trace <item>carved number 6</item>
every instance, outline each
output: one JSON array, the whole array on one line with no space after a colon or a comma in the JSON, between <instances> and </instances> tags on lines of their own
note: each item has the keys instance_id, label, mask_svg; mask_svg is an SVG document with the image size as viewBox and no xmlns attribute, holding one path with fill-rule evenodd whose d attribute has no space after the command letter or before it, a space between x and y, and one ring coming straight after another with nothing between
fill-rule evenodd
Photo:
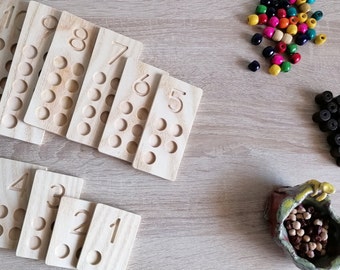
<instances>
[{"instance_id":1,"label":"carved number 6","mask_svg":"<svg viewBox=\"0 0 340 270\"><path fill-rule=\"evenodd\" d=\"M52 191L53 192L51 196L52 198L51 200L47 201L48 206L53 209L57 209L59 206L60 201L62 196L64 196L65 192L65 188L63 185L57 184L59 185L54 185L50 188Z\"/></svg>"},{"instance_id":2,"label":"carved number 6","mask_svg":"<svg viewBox=\"0 0 340 270\"><path fill-rule=\"evenodd\" d=\"M144 81L145 79L149 77L149 75L147 74L145 75L136 81L135 82L133 85L133 88L136 93L141 96L145 96L149 93L151 88L148 82Z\"/></svg>"},{"instance_id":3,"label":"carved number 6","mask_svg":"<svg viewBox=\"0 0 340 270\"><path fill-rule=\"evenodd\" d=\"M75 29L73 33L74 37L69 42L72 47L77 51L82 51L86 48L86 44L85 41L88 37L88 34L86 30L82 28L77 28L79 29Z\"/></svg>"},{"instance_id":4,"label":"carved number 6","mask_svg":"<svg viewBox=\"0 0 340 270\"><path fill-rule=\"evenodd\" d=\"M181 98L181 96L187 95L186 94L186 93L180 90L173 88L169 96L169 101L168 106L172 112L176 113L180 112L183 108L183 102Z\"/></svg>"}]
</instances>

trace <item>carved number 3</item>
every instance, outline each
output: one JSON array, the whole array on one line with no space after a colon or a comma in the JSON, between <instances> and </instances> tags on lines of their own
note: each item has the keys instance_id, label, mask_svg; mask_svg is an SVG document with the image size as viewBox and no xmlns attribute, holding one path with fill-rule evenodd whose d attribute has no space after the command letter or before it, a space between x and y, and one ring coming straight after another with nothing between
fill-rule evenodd
<instances>
[{"instance_id":1,"label":"carved number 3","mask_svg":"<svg viewBox=\"0 0 340 270\"><path fill-rule=\"evenodd\" d=\"M62 196L64 196L65 192L65 188L63 185L57 184L59 185L52 185L50 189L52 190L49 192L53 193L51 195L52 199L48 201L47 202L48 206L53 209L57 209L59 206L60 201Z\"/></svg>"},{"instance_id":2,"label":"carved number 3","mask_svg":"<svg viewBox=\"0 0 340 270\"><path fill-rule=\"evenodd\" d=\"M82 51L86 48L86 44L85 41L88 37L88 33L85 29L81 28L77 28L79 29L75 29L73 33L74 37L69 42L72 47L77 51Z\"/></svg>"}]
</instances>

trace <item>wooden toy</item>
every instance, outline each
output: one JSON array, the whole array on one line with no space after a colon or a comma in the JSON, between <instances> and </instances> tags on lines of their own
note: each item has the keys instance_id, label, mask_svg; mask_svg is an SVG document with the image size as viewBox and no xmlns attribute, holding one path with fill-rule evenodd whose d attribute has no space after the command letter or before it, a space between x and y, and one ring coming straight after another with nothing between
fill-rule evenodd
<instances>
[{"instance_id":1,"label":"wooden toy","mask_svg":"<svg viewBox=\"0 0 340 270\"><path fill-rule=\"evenodd\" d=\"M0 15L1 13L0 22L0 62L1 66L0 71L0 97L6 85L7 77L8 73L11 67L12 61L13 56L15 51L17 42L20 34L23 22L25 17L28 4L19 0L1 0L0 5Z\"/></svg>"},{"instance_id":2,"label":"wooden toy","mask_svg":"<svg viewBox=\"0 0 340 270\"><path fill-rule=\"evenodd\" d=\"M98 148L100 152L131 162L133 161L149 112L152 103L160 80L161 75L169 75L166 72L137 60L129 58L127 61L112 107Z\"/></svg>"},{"instance_id":3,"label":"wooden toy","mask_svg":"<svg viewBox=\"0 0 340 270\"><path fill-rule=\"evenodd\" d=\"M175 180L192 126L202 94L202 90L172 77L166 76L162 76L156 95L153 102L135 158L133 162L133 167L169 180Z\"/></svg>"},{"instance_id":4,"label":"wooden toy","mask_svg":"<svg viewBox=\"0 0 340 270\"><path fill-rule=\"evenodd\" d=\"M138 59L142 50L142 44L139 42L104 28L101 28L99 32L93 53L91 59L76 106L66 137L70 140L78 142L92 147L97 148L113 101L116 93L117 89L125 64L127 57L132 57Z\"/></svg>"},{"instance_id":5,"label":"wooden toy","mask_svg":"<svg viewBox=\"0 0 340 270\"><path fill-rule=\"evenodd\" d=\"M80 196L83 184L83 179L74 177L41 170L37 170L33 185L25 219L17 248L16 255L22 257L41 260L45 258L55 220L61 197L65 196L79 198Z\"/></svg>"},{"instance_id":6,"label":"wooden toy","mask_svg":"<svg viewBox=\"0 0 340 270\"><path fill-rule=\"evenodd\" d=\"M95 203L68 197L63 197L61 200L50 243L46 259L46 264L48 265L66 268L75 269L85 240L95 207Z\"/></svg>"},{"instance_id":7,"label":"wooden toy","mask_svg":"<svg viewBox=\"0 0 340 270\"><path fill-rule=\"evenodd\" d=\"M22 162L1 158L0 159L0 169L1 173L0 184L0 248L15 249L18 242L26 211L34 176L36 169L46 169L44 167Z\"/></svg>"},{"instance_id":8,"label":"wooden toy","mask_svg":"<svg viewBox=\"0 0 340 270\"><path fill-rule=\"evenodd\" d=\"M59 135L65 136L79 93L91 55L98 32L98 28L93 24L69 13L64 11L61 16L50 49L33 95L24 119L25 122L29 124Z\"/></svg>"},{"instance_id":9,"label":"wooden toy","mask_svg":"<svg viewBox=\"0 0 340 270\"><path fill-rule=\"evenodd\" d=\"M26 16L16 49L16 52L13 59L12 66L8 75L7 82L0 105L0 113L1 117L0 134L13 138L36 144L41 144L43 139L44 134L43 130L29 125L23 122L23 118L36 85L39 74L43 66L45 57L51 44L58 22L60 16L60 12L50 7L31 1L28 8Z\"/></svg>"},{"instance_id":10,"label":"wooden toy","mask_svg":"<svg viewBox=\"0 0 340 270\"><path fill-rule=\"evenodd\" d=\"M141 218L140 216L115 208L101 204L98 204L96 207L81 254L78 262L77 269L82 270L108 270L122 270L126 269L128 262L137 233Z\"/></svg>"}]
</instances>

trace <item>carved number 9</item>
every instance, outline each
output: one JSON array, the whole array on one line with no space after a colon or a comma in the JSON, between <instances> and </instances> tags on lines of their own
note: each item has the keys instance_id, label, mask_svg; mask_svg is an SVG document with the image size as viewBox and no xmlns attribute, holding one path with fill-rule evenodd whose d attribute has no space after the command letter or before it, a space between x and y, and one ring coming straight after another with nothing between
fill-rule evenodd
<instances>
[{"instance_id":1,"label":"carved number 9","mask_svg":"<svg viewBox=\"0 0 340 270\"><path fill-rule=\"evenodd\" d=\"M86 30L82 28L77 28L79 29L75 29L73 33L74 37L69 42L72 47L77 51L82 51L86 48L86 44L85 41L88 37L88 34Z\"/></svg>"},{"instance_id":2,"label":"carved number 9","mask_svg":"<svg viewBox=\"0 0 340 270\"><path fill-rule=\"evenodd\" d=\"M172 112L176 113L180 112L183 108L183 102L181 98L181 96L187 95L186 94L186 93L180 90L173 88L169 96L169 101L168 106Z\"/></svg>"},{"instance_id":3,"label":"carved number 9","mask_svg":"<svg viewBox=\"0 0 340 270\"><path fill-rule=\"evenodd\" d=\"M54 185L49 188L53 191L49 191L53 193L51 195L52 199L48 201L47 202L48 206L53 209L57 209L59 206L60 201L62 196L64 196L65 192L65 188L63 185L57 184L59 185Z\"/></svg>"}]
</instances>

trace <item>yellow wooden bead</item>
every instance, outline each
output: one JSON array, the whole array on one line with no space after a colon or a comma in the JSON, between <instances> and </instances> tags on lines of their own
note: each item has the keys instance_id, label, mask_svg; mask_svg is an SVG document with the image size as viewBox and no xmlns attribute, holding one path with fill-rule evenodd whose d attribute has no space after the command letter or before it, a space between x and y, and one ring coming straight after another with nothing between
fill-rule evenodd
<instances>
[{"instance_id":1,"label":"yellow wooden bead","mask_svg":"<svg viewBox=\"0 0 340 270\"><path fill-rule=\"evenodd\" d=\"M298 30L298 29L297 25L294 25L292 24L288 26L286 30L286 34L287 33L294 36L295 35L297 34Z\"/></svg>"},{"instance_id":2,"label":"yellow wooden bead","mask_svg":"<svg viewBox=\"0 0 340 270\"><path fill-rule=\"evenodd\" d=\"M269 69L269 73L274 76L277 76L281 71L281 67L279 65L275 64L273 64Z\"/></svg>"},{"instance_id":3,"label":"yellow wooden bead","mask_svg":"<svg viewBox=\"0 0 340 270\"><path fill-rule=\"evenodd\" d=\"M316 19L312 18L308 18L306 22L306 23L308 26L308 28L313 29L316 27L317 23Z\"/></svg>"},{"instance_id":4,"label":"yellow wooden bead","mask_svg":"<svg viewBox=\"0 0 340 270\"><path fill-rule=\"evenodd\" d=\"M316 45L321 45L326 42L327 38L328 37L324 34L320 34L318 35L317 35L314 41Z\"/></svg>"},{"instance_id":5,"label":"yellow wooden bead","mask_svg":"<svg viewBox=\"0 0 340 270\"><path fill-rule=\"evenodd\" d=\"M311 5L307 3L303 3L305 4L302 4L298 7L300 12L307 13L310 11L311 11Z\"/></svg>"},{"instance_id":6,"label":"yellow wooden bead","mask_svg":"<svg viewBox=\"0 0 340 270\"><path fill-rule=\"evenodd\" d=\"M283 42L287 44L287 45L291 44L293 40L293 36L291 34L287 33L286 33L282 36L284 37L280 40Z\"/></svg>"},{"instance_id":7,"label":"yellow wooden bead","mask_svg":"<svg viewBox=\"0 0 340 270\"><path fill-rule=\"evenodd\" d=\"M297 0L295 4L298 6L299 6L307 2L307 0Z\"/></svg>"},{"instance_id":8,"label":"yellow wooden bead","mask_svg":"<svg viewBox=\"0 0 340 270\"><path fill-rule=\"evenodd\" d=\"M259 23L259 19L258 15L254 14L252 14L248 16L248 24L253 26L258 24Z\"/></svg>"},{"instance_id":9,"label":"yellow wooden bead","mask_svg":"<svg viewBox=\"0 0 340 270\"><path fill-rule=\"evenodd\" d=\"M275 30L274 34L272 38L272 40L277 42L281 41L284 35L284 33L280 30Z\"/></svg>"},{"instance_id":10,"label":"yellow wooden bead","mask_svg":"<svg viewBox=\"0 0 340 270\"><path fill-rule=\"evenodd\" d=\"M305 13L301 12L300 14L299 12L297 16L299 20L299 23L303 23L307 21L308 17L309 16Z\"/></svg>"}]
</instances>

